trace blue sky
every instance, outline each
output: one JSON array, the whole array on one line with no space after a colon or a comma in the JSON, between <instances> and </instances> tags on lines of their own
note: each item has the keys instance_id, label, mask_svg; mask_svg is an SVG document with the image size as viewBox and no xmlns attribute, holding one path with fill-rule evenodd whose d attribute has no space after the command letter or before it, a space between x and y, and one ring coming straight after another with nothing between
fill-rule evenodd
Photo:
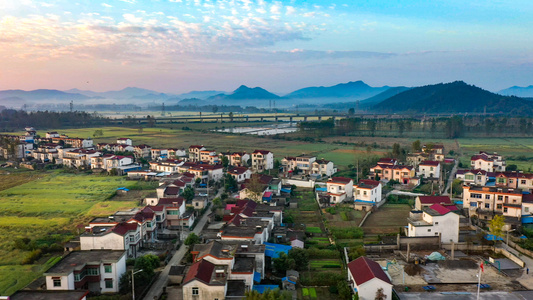
<instances>
[{"instance_id":1,"label":"blue sky","mask_svg":"<svg viewBox=\"0 0 533 300\"><path fill-rule=\"evenodd\" d=\"M143 1L139 0L63 1L6 0L0 8L0 89L75 88L102 91L134 86L175 93L211 89L230 91L242 84L260 86L277 93L283 93L307 86L330 85L349 81L362 80L373 86L413 86L460 80L494 91L514 85L526 86L533 83L533 1L397 1L317 1L217 0L173 0Z\"/></svg>"}]
</instances>

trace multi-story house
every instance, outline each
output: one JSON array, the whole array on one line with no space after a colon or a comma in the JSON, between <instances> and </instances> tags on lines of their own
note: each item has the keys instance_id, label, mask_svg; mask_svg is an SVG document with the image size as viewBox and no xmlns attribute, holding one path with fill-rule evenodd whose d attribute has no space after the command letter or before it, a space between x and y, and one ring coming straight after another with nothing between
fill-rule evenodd
<instances>
[{"instance_id":1,"label":"multi-story house","mask_svg":"<svg viewBox=\"0 0 533 300\"><path fill-rule=\"evenodd\" d=\"M216 265L206 260L201 260L192 264L183 282L183 299L195 299L202 300L225 299L226 289L228 279L228 275L230 268L226 265Z\"/></svg>"},{"instance_id":2,"label":"multi-story house","mask_svg":"<svg viewBox=\"0 0 533 300\"><path fill-rule=\"evenodd\" d=\"M187 157L187 151L184 149L172 148L168 148L167 150L169 159L178 159L185 160Z\"/></svg>"},{"instance_id":3,"label":"multi-story house","mask_svg":"<svg viewBox=\"0 0 533 300\"><path fill-rule=\"evenodd\" d=\"M248 165L248 160L250 160L250 154L249 154L245 152L228 152L224 153L219 153L219 158L226 157L228 158L229 165L239 167Z\"/></svg>"},{"instance_id":4,"label":"multi-story house","mask_svg":"<svg viewBox=\"0 0 533 300\"><path fill-rule=\"evenodd\" d=\"M252 173L248 168L244 167L229 167L227 173L231 175L238 183L244 182L246 180L251 178Z\"/></svg>"},{"instance_id":5,"label":"multi-story house","mask_svg":"<svg viewBox=\"0 0 533 300\"><path fill-rule=\"evenodd\" d=\"M121 277L126 271L126 251L98 250L91 250L89 251L75 251L68 254L43 274L45 278L46 286L46 290L50 291L59 290L87 290L98 293L118 293L119 289L119 281Z\"/></svg>"},{"instance_id":6,"label":"multi-story house","mask_svg":"<svg viewBox=\"0 0 533 300\"><path fill-rule=\"evenodd\" d=\"M367 203L373 205L381 201L382 201L382 186L380 181L370 180L361 179L358 184L353 186L353 197L357 206L358 203L362 204Z\"/></svg>"},{"instance_id":7,"label":"multi-story house","mask_svg":"<svg viewBox=\"0 0 533 300\"><path fill-rule=\"evenodd\" d=\"M348 280L353 291L357 292L359 299L364 300L372 300L376 298L376 295L380 289L384 296L383 299L392 299L392 292L393 286L390 279L379 264L366 257L362 256L347 264L348 272Z\"/></svg>"},{"instance_id":8,"label":"multi-story house","mask_svg":"<svg viewBox=\"0 0 533 300\"><path fill-rule=\"evenodd\" d=\"M491 220L496 213L507 217L505 221L519 220L521 217L523 193L521 189L517 189L497 187L465 186L463 188L463 206L468 212L470 216L476 215L479 219L486 220Z\"/></svg>"},{"instance_id":9,"label":"multi-story house","mask_svg":"<svg viewBox=\"0 0 533 300\"><path fill-rule=\"evenodd\" d=\"M312 163L312 167L311 174L319 174L322 176L329 177L336 173L337 172L337 168L335 168L334 163L330 161L323 159L317 159Z\"/></svg>"},{"instance_id":10,"label":"multi-story house","mask_svg":"<svg viewBox=\"0 0 533 300\"><path fill-rule=\"evenodd\" d=\"M174 159L168 159L164 161L153 161L149 163L150 165L150 170L158 172L166 172L173 173L178 172L179 165L180 166L184 164L184 162L183 161Z\"/></svg>"},{"instance_id":11,"label":"multi-story house","mask_svg":"<svg viewBox=\"0 0 533 300\"><path fill-rule=\"evenodd\" d=\"M132 146L133 144L132 145L132 140L129 138L118 138L116 142L118 144L128 145Z\"/></svg>"},{"instance_id":12,"label":"multi-story house","mask_svg":"<svg viewBox=\"0 0 533 300\"><path fill-rule=\"evenodd\" d=\"M195 162L200 161L200 152L207 149L202 145L191 145L189 148L188 153L189 151L189 161Z\"/></svg>"},{"instance_id":13,"label":"multi-story house","mask_svg":"<svg viewBox=\"0 0 533 300\"><path fill-rule=\"evenodd\" d=\"M86 228L86 232L80 236L80 244L81 250L94 250L98 249L113 250L126 250L128 257L136 257L142 241L141 236L141 226L136 223L131 223L123 222L113 226L90 226Z\"/></svg>"},{"instance_id":14,"label":"multi-story house","mask_svg":"<svg viewBox=\"0 0 533 300\"><path fill-rule=\"evenodd\" d=\"M480 153L471 157L471 169L480 169L489 172L504 172L506 169L506 163L502 156L496 153L492 154L489 154L481 150Z\"/></svg>"},{"instance_id":15,"label":"multi-story house","mask_svg":"<svg viewBox=\"0 0 533 300\"><path fill-rule=\"evenodd\" d=\"M403 184L409 184L415 175L415 171L414 167L410 166L398 165L388 165L379 163L370 169L370 175L371 179L378 180L387 180L385 181L395 180Z\"/></svg>"},{"instance_id":16,"label":"multi-story house","mask_svg":"<svg viewBox=\"0 0 533 300\"><path fill-rule=\"evenodd\" d=\"M459 210L454 206L444 206L440 204L434 204L429 207L424 207L422 211L412 211L408 220L407 236L411 237L430 236L440 236L442 243L459 242L459 224L460 216L454 212Z\"/></svg>"},{"instance_id":17,"label":"multi-story house","mask_svg":"<svg viewBox=\"0 0 533 300\"><path fill-rule=\"evenodd\" d=\"M341 177L331 177L327 182L327 191L330 198L331 203L339 203L345 200L351 199L353 195L353 180L349 178Z\"/></svg>"},{"instance_id":18,"label":"multi-story house","mask_svg":"<svg viewBox=\"0 0 533 300\"><path fill-rule=\"evenodd\" d=\"M479 185L483 186L486 185L489 180L489 172L483 170L477 169L479 170L458 170L456 174L456 179L458 179L462 180L464 184L472 185Z\"/></svg>"},{"instance_id":19,"label":"multi-story house","mask_svg":"<svg viewBox=\"0 0 533 300\"><path fill-rule=\"evenodd\" d=\"M151 151L151 159L154 160L166 160L168 157L168 149L164 149L152 148Z\"/></svg>"},{"instance_id":20,"label":"multi-story house","mask_svg":"<svg viewBox=\"0 0 533 300\"><path fill-rule=\"evenodd\" d=\"M200 161L205 163L212 164L216 164L220 163L220 159L218 155L217 155L215 151L205 149L200 151Z\"/></svg>"},{"instance_id":21,"label":"multi-story house","mask_svg":"<svg viewBox=\"0 0 533 300\"><path fill-rule=\"evenodd\" d=\"M142 145L138 145L134 146L134 154L135 158L139 159L140 158L146 159L150 159L151 155L151 146L144 144L140 144Z\"/></svg>"},{"instance_id":22,"label":"multi-story house","mask_svg":"<svg viewBox=\"0 0 533 300\"><path fill-rule=\"evenodd\" d=\"M274 158L273 153L267 150L255 150L252 154L251 161L252 159L252 163L251 167L253 171L258 172L264 172L262 171L273 169L274 165Z\"/></svg>"},{"instance_id":23,"label":"multi-story house","mask_svg":"<svg viewBox=\"0 0 533 300\"><path fill-rule=\"evenodd\" d=\"M449 196L417 196L415 200L415 209L420 211L427 207L429 207L435 204L439 204L444 206L448 206L453 205Z\"/></svg>"},{"instance_id":24,"label":"multi-story house","mask_svg":"<svg viewBox=\"0 0 533 300\"><path fill-rule=\"evenodd\" d=\"M165 206L166 210L166 227L170 229L177 229L184 225L182 222L183 217L186 213L186 208L185 199L182 197L175 198L160 198L158 201L157 206ZM189 224L188 225L188 221L185 225L186 228L188 228Z\"/></svg>"},{"instance_id":25,"label":"multi-story house","mask_svg":"<svg viewBox=\"0 0 533 300\"><path fill-rule=\"evenodd\" d=\"M316 156L302 155L295 157L286 157L281 160L281 164L283 168L284 173L290 172L298 170L303 174L312 174L313 164L316 160Z\"/></svg>"},{"instance_id":26,"label":"multi-story house","mask_svg":"<svg viewBox=\"0 0 533 300\"><path fill-rule=\"evenodd\" d=\"M55 138L59 138L60 136L61 135L57 132L53 131L54 132L47 132L45 135L46 138L48 139Z\"/></svg>"},{"instance_id":27,"label":"multi-story house","mask_svg":"<svg viewBox=\"0 0 533 300\"><path fill-rule=\"evenodd\" d=\"M439 161L423 161L419 163L418 168L417 176L420 176L426 178L436 178L436 179L440 178L441 174L441 165Z\"/></svg>"}]
</instances>

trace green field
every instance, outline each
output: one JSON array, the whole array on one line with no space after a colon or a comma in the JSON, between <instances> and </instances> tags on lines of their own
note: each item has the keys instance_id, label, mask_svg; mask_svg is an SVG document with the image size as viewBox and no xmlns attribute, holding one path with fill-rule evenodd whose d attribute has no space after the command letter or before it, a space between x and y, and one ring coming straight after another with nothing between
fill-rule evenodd
<instances>
[{"instance_id":1,"label":"green field","mask_svg":"<svg viewBox=\"0 0 533 300\"><path fill-rule=\"evenodd\" d=\"M106 216L120 209L128 209L136 206L137 201L127 200L115 200L107 201L114 193L117 187L131 187L135 185L136 181L127 181L123 178L106 176L65 174L58 172L49 173L31 172L34 176L32 181L0 191L0 294L5 295L13 292L29 283L43 272L41 265L20 265L25 256L30 252L14 249L14 240L22 238L28 238L36 240L37 244L45 244L51 241L61 242L71 237L77 225L84 224L94 216Z\"/></svg>"},{"instance_id":2,"label":"green field","mask_svg":"<svg viewBox=\"0 0 533 300\"><path fill-rule=\"evenodd\" d=\"M321 231L320 227L306 227L306 232L313 233L322 233L322 229Z\"/></svg>"}]
</instances>

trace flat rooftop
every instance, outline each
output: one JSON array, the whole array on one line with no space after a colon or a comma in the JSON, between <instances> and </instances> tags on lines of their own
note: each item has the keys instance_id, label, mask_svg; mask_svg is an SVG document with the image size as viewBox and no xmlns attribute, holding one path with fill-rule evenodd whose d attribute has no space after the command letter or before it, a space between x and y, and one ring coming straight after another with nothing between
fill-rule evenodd
<instances>
[{"instance_id":1,"label":"flat rooftop","mask_svg":"<svg viewBox=\"0 0 533 300\"><path fill-rule=\"evenodd\" d=\"M88 294L88 291L83 290L61 291L39 291L19 290L14 294L10 296L9 300L76 300L80 299L80 300Z\"/></svg>"},{"instance_id":2,"label":"flat rooftop","mask_svg":"<svg viewBox=\"0 0 533 300\"><path fill-rule=\"evenodd\" d=\"M232 272L236 272L251 273L254 271L255 259L252 257L235 257L234 262L233 269L232 267Z\"/></svg>"}]
</instances>

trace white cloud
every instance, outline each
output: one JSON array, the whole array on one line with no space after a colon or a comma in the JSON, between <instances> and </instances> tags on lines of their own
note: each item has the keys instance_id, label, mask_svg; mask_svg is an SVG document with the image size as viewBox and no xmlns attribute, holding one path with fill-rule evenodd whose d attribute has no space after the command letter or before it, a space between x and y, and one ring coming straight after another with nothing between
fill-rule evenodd
<instances>
[{"instance_id":1,"label":"white cloud","mask_svg":"<svg viewBox=\"0 0 533 300\"><path fill-rule=\"evenodd\" d=\"M296 9L295 8L291 6L287 6L286 9L286 14L289 15L293 15L296 11Z\"/></svg>"},{"instance_id":2,"label":"white cloud","mask_svg":"<svg viewBox=\"0 0 533 300\"><path fill-rule=\"evenodd\" d=\"M132 4L136 3L136 0L118 0L120 1Z\"/></svg>"},{"instance_id":3,"label":"white cloud","mask_svg":"<svg viewBox=\"0 0 533 300\"><path fill-rule=\"evenodd\" d=\"M138 17L136 17L132 14L123 14L123 19L124 17L125 21L133 23L138 23L142 22L142 18Z\"/></svg>"},{"instance_id":4,"label":"white cloud","mask_svg":"<svg viewBox=\"0 0 533 300\"><path fill-rule=\"evenodd\" d=\"M281 13L280 8L281 7L277 4L273 4L270 8L270 12L273 14L277 14L276 15Z\"/></svg>"},{"instance_id":5,"label":"white cloud","mask_svg":"<svg viewBox=\"0 0 533 300\"><path fill-rule=\"evenodd\" d=\"M114 7L112 5L105 3L101 3L101 5L107 8L109 8Z\"/></svg>"}]
</instances>

